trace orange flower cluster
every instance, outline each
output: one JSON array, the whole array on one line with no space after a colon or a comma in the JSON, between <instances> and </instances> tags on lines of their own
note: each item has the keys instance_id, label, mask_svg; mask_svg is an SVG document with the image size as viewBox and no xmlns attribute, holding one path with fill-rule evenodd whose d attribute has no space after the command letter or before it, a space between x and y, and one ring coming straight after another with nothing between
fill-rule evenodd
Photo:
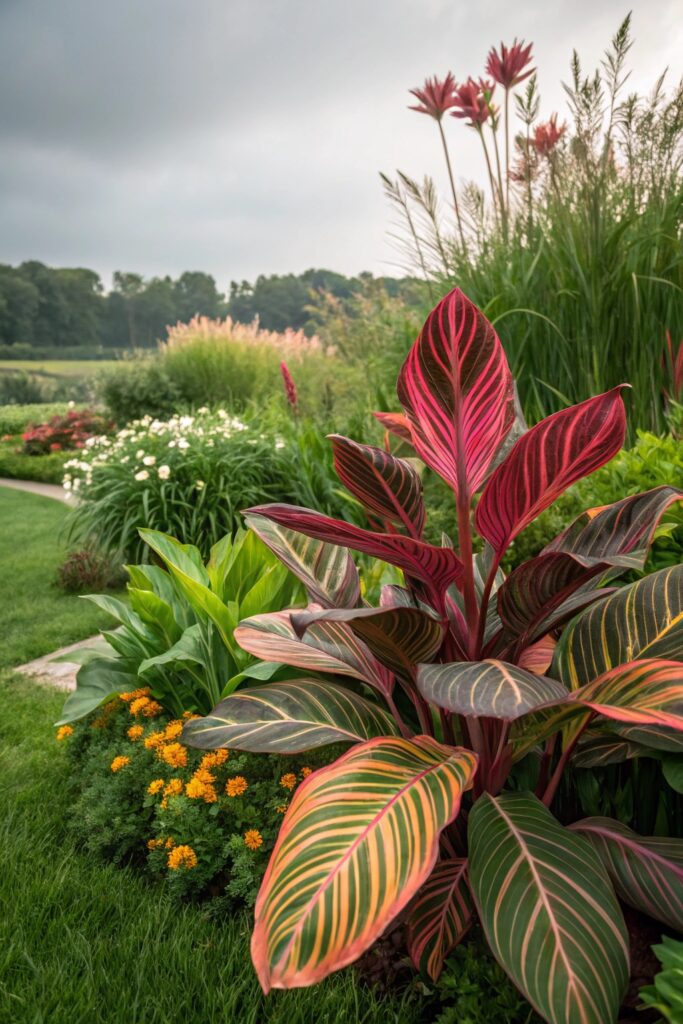
<instances>
[{"instance_id":1,"label":"orange flower cluster","mask_svg":"<svg viewBox=\"0 0 683 1024\"><path fill-rule=\"evenodd\" d=\"M291 772L282 775L280 779L280 785L284 788L291 791L296 787L297 783L297 779L295 774Z\"/></svg>"},{"instance_id":2,"label":"orange flower cluster","mask_svg":"<svg viewBox=\"0 0 683 1024\"><path fill-rule=\"evenodd\" d=\"M229 779L226 784L225 791L229 797L233 798L238 797L244 794L248 787L248 781L242 776L236 776Z\"/></svg>"},{"instance_id":3,"label":"orange flower cluster","mask_svg":"<svg viewBox=\"0 0 683 1024\"><path fill-rule=\"evenodd\" d=\"M246 847L251 850L257 850L263 843L263 838L259 831L255 829L249 829L244 835L244 842Z\"/></svg>"},{"instance_id":4,"label":"orange flower cluster","mask_svg":"<svg viewBox=\"0 0 683 1024\"><path fill-rule=\"evenodd\" d=\"M62 741L66 739L73 734L73 727L69 725L62 725L57 731L56 737L57 741Z\"/></svg>"},{"instance_id":5,"label":"orange flower cluster","mask_svg":"<svg viewBox=\"0 0 683 1024\"><path fill-rule=\"evenodd\" d=\"M185 747L176 741L159 747L157 752L160 759L172 767L177 768L187 766L187 751Z\"/></svg>"},{"instance_id":6,"label":"orange flower cluster","mask_svg":"<svg viewBox=\"0 0 683 1024\"><path fill-rule=\"evenodd\" d=\"M192 847L185 845L180 845L172 847L168 855L168 866L170 870L187 869L191 869L197 866L197 857Z\"/></svg>"},{"instance_id":7,"label":"orange flower cluster","mask_svg":"<svg viewBox=\"0 0 683 1024\"><path fill-rule=\"evenodd\" d=\"M111 763L111 770L114 774L119 771L124 767L130 763L130 757L120 755L115 757Z\"/></svg>"},{"instance_id":8,"label":"orange flower cluster","mask_svg":"<svg viewBox=\"0 0 683 1024\"><path fill-rule=\"evenodd\" d=\"M130 727L127 731L127 735L130 740L134 742L141 738L143 731L143 726L139 725L135 725Z\"/></svg>"}]
</instances>

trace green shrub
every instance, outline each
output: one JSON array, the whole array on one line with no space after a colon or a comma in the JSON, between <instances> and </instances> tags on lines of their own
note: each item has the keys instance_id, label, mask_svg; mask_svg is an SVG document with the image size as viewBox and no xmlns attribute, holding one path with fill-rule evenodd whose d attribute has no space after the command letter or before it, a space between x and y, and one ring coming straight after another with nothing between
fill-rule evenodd
<instances>
[{"instance_id":1,"label":"green shrub","mask_svg":"<svg viewBox=\"0 0 683 1024\"><path fill-rule=\"evenodd\" d=\"M160 418L169 416L180 409L183 404L181 394L175 383L171 381L162 363L152 355L142 355L121 361L118 365L101 372L96 379L96 390L98 398L106 407L116 423L123 424L147 415Z\"/></svg>"},{"instance_id":2,"label":"green shrub","mask_svg":"<svg viewBox=\"0 0 683 1024\"><path fill-rule=\"evenodd\" d=\"M10 442L0 442L0 477L21 480L30 480L44 483L61 484L64 473L64 466L70 453L66 452L55 452L41 456L26 455L17 444L15 440Z\"/></svg>"},{"instance_id":3,"label":"green shrub","mask_svg":"<svg viewBox=\"0 0 683 1024\"><path fill-rule=\"evenodd\" d=\"M663 1019L671 1024L680 1024L683 1020L683 943L663 935L662 944L652 947L662 965L662 970L655 976L653 985L642 988L640 992L643 1003L642 1009L649 1008L660 1014Z\"/></svg>"},{"instance_id":4,"label":"green shrub","mask_svg":"<svg viewBox=\"0 0 683 1024\"><path fill-rule=\"evenodd\" d=\"M65 401L57 403L0 405L0 435L20 435L30 423L43 422L54 416L64 415L68 412L69 406Z\"/></svg>"},{"instance_id":5,"label":"green shrub","mask_svg":"<svg viewBox=\"0 0 683 1024\"><path fill-rule=\"evenodd\" d=\"M106 552L100 552L92 549L84 548L69 553L59 568L58 573L58 582L61 588L68 593L84 594L97 590L117 588L122 583L121 572L114 564Z\"/></svg>"},{"instance_id":6,"label":"green shrub","mask_svg":"<svg viewBox=\"0 0 683 1024\"><path fill-rule=\"evenodd\" d=\"M0 406L7 405L16 405L37 404L55 401L57 386L24 372L12 372L0 372Z\"/></svg>"}]
</instances>

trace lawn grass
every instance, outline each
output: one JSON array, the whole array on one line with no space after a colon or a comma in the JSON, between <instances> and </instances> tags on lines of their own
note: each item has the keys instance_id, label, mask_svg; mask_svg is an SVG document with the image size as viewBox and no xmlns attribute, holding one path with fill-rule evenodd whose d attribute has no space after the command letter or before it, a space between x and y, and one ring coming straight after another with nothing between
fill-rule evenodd
<instances>
[{"instance_id":1,"label":"lawn grass","mask_svg":"<svg viewBox=\"0 0 683 1024\"><path fill-rule=\"evenodd\" d=\"M55 740L51 724L58 716L63 696L15 675L0 673L0 695L6 710L0 721L0 856L4 869L0 874L0 1019L3 1024L246 1024L417 1024L418 1003L388 998L361 985L350 971L335 975L314 989L274 993L265 1001L258 987L249 958L249 921L246 917L211 919L209 905L173 905L162 889L145 881L139 873L96 862L77 849L66 828L72 802L67 757Z\"/></svg>"},{"instance_id":2,"label":"lawn grass","mask_svg":"<svg viewBox=\"0 0 683 1024\"><path fill-rule=\"evenodd\" d=\"M10 372L26 372L31 374L73 378L93 375L101 370L108 369L118 364L118 360L0 360L0 373Z\"/></svg>"},{"instance_id":3,"label":"lawn grass","mask_svg":"<svg viewBox=\"0 0 683 1024\"><path fill-rule=\"evenodd\" d=\"M101 628L112 624L112 620L89 602L61 590L56 583L57 570L66 555L66 547L60 535L69 511L65 505L53 499L0 487L0 568L3 584L0 588L0 621L2 625L2 642L0 646L0 667L15 666L48 653L59 647L93 635Z\"/></svg>"}]
</instances>

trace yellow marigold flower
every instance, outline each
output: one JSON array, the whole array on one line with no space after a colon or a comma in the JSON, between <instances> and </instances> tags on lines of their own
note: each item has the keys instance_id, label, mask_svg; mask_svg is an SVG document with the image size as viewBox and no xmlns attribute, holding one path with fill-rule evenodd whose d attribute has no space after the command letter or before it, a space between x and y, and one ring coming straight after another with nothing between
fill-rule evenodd
<instances>
[{"instance_id":1,"label":"yellow marigold flower","mask_svg":"<svg viewBox=\"0 0 683 1024\"><path fill-rule=\"evenodd\" d=\"M57 730L56 737L57 741L61 741L64 740L73 734L74 731L72 726L68 725L63 725Z\"/></svg>"},{"instance_id":2,"label":"yellow marigold flower","mask_svg":"<svg viewBox=\"0 0 683 1024\"><path fill-rule=\"evenodd\" d=\"M174 720L167 725L163 735L167 741L176 739L181 735L183 727L183 722L179 720Z\"/></svg>"},{"instance_id":3,"label":"yellow marigold flower","mask_svg":"<svg viewBox=\"0 0 683 1024\"><path fill-rule=\"evenodd\" d=\"M144 745L146 749L155 749L164 743L164 732L160 731L156 731L151 733L144 741Z\"/></svg>"},{"instance_id":4,"label":"yellow marigold flower","mask_svg":"<svg viewBox=\"0 0 683 1024\"><path fill-rule=\"evenodd\" d=\"M212 785L216 780L216 776L213 774L206 768L201 765L194 773L194 778L205 785Z\"/></svg>"},{"instance_id":5,"label":"yellow marigold flower","mask_svg":"<svg viewBox=\"0 0 683 1024\"><path fill-rule=\"evenodd\" d=\"M163 846L163 840L159 838L152 838L147 841L147 848L151 851L155 850Z\"/></svg>"},{"instance_id":6,"label":"yellow marigold flower","mask_svg":"<svg viewBox=\"0 0 683 1024\"><path fill-rule=\"evenodd\" d=\"M150 704L149 698L145 696L140 696L131 702L129 706L130 714L135 717L142 713L146 707Z\"/></svg>"},{"instance_id":7,"label":"yellow marigold flower","mask_svg":"<svg viewBox=\"0 0 683 1024\"><path fill-rule=\"evenodd\" d=\"M225 791L229 797L235 797L240 796L248 789L248 781L242 776L236 776L229 779L226 784Z\"/></svg>"},{"instance_id":8,"label":"yellow marigold flower","mask_svg":"<svg viewBox=\"0 0 683 1024\"><path fill-rule=\"evenodd\" d=\"M166 849L170 849L174 847L175 845L175 841L172 837L168 837L165 842L165 847Z\"/></svg>"},{"instance_id":9,"label":"yellow marigold flower","mask_svg":"<svg viewBox=\"0 0 683 1024\"><path fill-rule=\"evenodd\" d=\"M200 766L203 769L209 769L223 765L228 760L229 752L227 749L222 748L215 751L205 754L202 759Z\"/></svg>"},{"instance_id":10,"label":"yellow marigold flower","mask_svg":"<svg viewBox=\"0 0 683 1024\"><path fill-rule=\"evenodd\" d=\"M157 702L149 699L141 711L145 717L153 717L161 713L163 710L162 706Z\"/></svg>"},{"instance_id":11,"label":"yellow marigold flower","mask_svg":"<svg viewBox=\"0 0 683 1024\"><path fill-rule=\"evenodd\" d=\"M192 799L199 799L204 797L205 785L202 781L195 777L185 785L185 795Z\"/></svg>"},{"instance_id":12,"label":"yellow marigold flower","mask_svg":"<svg viewBox=\"0 0 683 1024\"><path fill-rule=\"evenodd\" d=\"M130 727L127 731L128 738L133 742L139 739L142 735L144 731L142 725L135 725Z\"/></svg>"},{"instance_id":13,"label":"yellow marigold flower","mask_svg":"<svg viewBox=\"0 0 683 1024\"><path fill-rule=\"evenodd\" d=\"M213 803L217 801L217 794L215 788L211 785L205 785L203 797L205 802L209 803Z\"/></svg>"},{"instance_id":14,"label":"yellow marigold flower","mask_svg":"<svg viewBox=\"0 0 683 1024\"><path fill-rule=\"evenodd\" d=\"M129 703L134 701L149 694L149 687L141 688L132 691L123 693L119 695L119 699L124 702Z\"/></svg>"},{"instance_id":15,"label":"yellow marigold flower","mask_svg":"<svg viewBox=\"0 0 683 1024\"><path fill-rule=\"evenodd\" d=\"M281 804L276 807L276 812L283 815L285 814L288 808L288 804Z\"/></svg>"},{"instance_id":16,"label":"yellow marigold flower","mask_svg":"<svg viewBox=\"0 0 683 1024\"><path fill-rule=\"evenodd\" d=\"M311 775L313 770L311 767L306 766L301 769L301 774L302 778L306 778L310 775Z\"/></svg>"},{"instance_id":17,"label":"yellow marigold flower","mask_svg":"<svg viewBox=\"0 0 683 1024\"><path fill-rule=\"evenodd\" d=\"M184 785L183 780L179 778L172 778L165 787L164 794L166 796L171 796L180 795L183 793Z\"/></svg>"},{"instance_id":18,"label":"yellow marigold flower","mask_svg":"<svg viewBox=\"0 0 683 1024\"><path fill-rule=\"evenodd\" d=\"M181 868L191 869L197 866L197 857L193 849L187 845L179 845L172 848L168 855L168 867L172 870L177 870Z\"/></svg>"},{"instance_id":19,"label":"yellow marigold flower","mask_svg":"<svg viewBox=\"0 0 683 1024\"><path fill-rule=\"evenodd\" d=\"M158 749L158 757L173 767L185 767L187 764L187 753L186 748L179 743L176 742L164 745Z\"/></svg>"},{"instance_id":20,"label":"yellow marigold flower","mask_svg":"<svg viewBox=\"0 0 683 1024\"><path fill-rule=\"evenodd\" d=\"M249 829L244 835L244 842L248 849L253 850L257 850L263 843L263 839L259 831L255 829Z\"/></svg>"},{"instance_id":21,"label":"yellow marigold flower","mask_svg":"<svg viewBox=\"0 0 683 1024\"><path fill-rule=\"evenodd\" d=\"M201 717L199 714L189 711L185 711L182 716L183 720L187 721L197 719Z\"/></svg>"},{"instance_id":22,"label":"yellow marigold flower","mask_svg":"<svg viewBox=\"0 0 683 1024\"><path fill-rule=\"evenodd\" d=\"M165 780L161 778L154 780L149 784L147 790L148 794L155 795L163 789L165 785Z\"/></svg>"},{"instance_id":23,"label":"yellow marigold flower","mask_svg":"<svg viewBox=\"0 0 683 1024\"><path fill-rule=\"evenodd\" d=\"M295 788L297 784L297 779L295 773L284 773L280 779L280 785L289 790L291 790Z\"/></svg>"},{"instance_id":24,"label":"yellow marigold flower","mask_svg":"<svg viewBox=\"0 0 683 1024\"><path fill-rule=\"evenodd\" d=\"M111 766L111 771L115 773L117 772L130 763L130 758L127 756L118 756L113 759Z\"/></svg>"}]
</instances>

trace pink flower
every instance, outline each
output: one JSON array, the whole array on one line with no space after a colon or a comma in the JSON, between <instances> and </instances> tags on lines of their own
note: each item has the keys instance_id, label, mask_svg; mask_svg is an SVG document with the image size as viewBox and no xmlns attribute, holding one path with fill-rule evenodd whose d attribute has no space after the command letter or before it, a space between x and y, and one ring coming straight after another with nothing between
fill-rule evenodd
<instances>
[{"instance_id":1,"label":"pink flower","mask_svg":"<svg viewBox=\"0 0 683 1024\"><path fill-rule=\"evenodd\" d=\"M54 442L49 445L51 451L58 451L62 450L62 445L58 442Z\"/></svg>"},{"instance_id":2,"label":"pink flower","mask_svg":"<svg viewBox=\"0 0 683 1024\"><path fill-rule=\"evenodd\" d=\"M486 66L486 72L497 83L507 90L513 88L532 74L535 68L526 69L531 60L532 43L525 47L523 39L519 44L516 38L511 47L506 47L501 41L499 53L492 47L488 55Z\"/></svg>"},{"instance_id":3,"label":"pink flower","mask_svg":"<svg viewBox=\"0 0 683 1024\"><path fill-rule=\"evenodd\" d=\"M410 106L409 109L428 115L440 122L446 111L456 105L455 95L456 83L453 75L449 72L443 80L436 77L426 79L422 88L415 88L408 91L420 101L418 105Z\"/></svg>"},{"instance_id":4,"label":"pink flower","mask_svg":"<svg viewBox=\"0 0 683 1024\"><path fill-rule=\"evenodd\" d=\"M494 107L491 103L491 97L495 88L495 84L482 79L476 81L470 77L466 83L456 87L454 105L457 109L453 110L451 116L458 118L467 118L472 126L481 126L496 112Z\"/></svg>"},{"instance_id":5,"label":"pink flower","mask_svg":"<svg viewBox=\"0 0 683 1024\"><path fill-rule=\"evenodd\" d=\"M281 361L280 368L283 379L286 397L288 402L295 412L298 408L298 399L297 390L291 374L285 361Z\"/></svg>"},{"instance_id":6,"label":"pink flower","mask_svg":"<svg viewBox=\"0 0 683 1024\"><path fill-rule=\"evenodd\" d=\"M548 156L556 146L559 141L566 131L566 124L557 125L557 113L550 116L549 121L537 125L534 131L534 135L531 142L537 153L541 156Z\"/></svg>"}]
</instances>

